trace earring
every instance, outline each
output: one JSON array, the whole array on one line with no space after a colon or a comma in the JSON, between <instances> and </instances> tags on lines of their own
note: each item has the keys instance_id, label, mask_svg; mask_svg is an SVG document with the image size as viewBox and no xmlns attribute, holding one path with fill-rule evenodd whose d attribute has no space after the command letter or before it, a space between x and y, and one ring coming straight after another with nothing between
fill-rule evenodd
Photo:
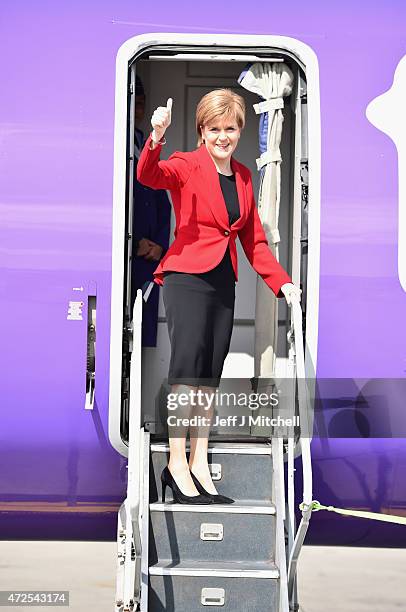
<instances>
[{"instance_id":1,"label":"earring","mask_svg":"<svg viewBox=\"0 0 406 612\"><path fill-rule=\"evenodd\" d=\"M205 143L205 139L202 139L202 143Z\"/></svg>"}]
</instances>

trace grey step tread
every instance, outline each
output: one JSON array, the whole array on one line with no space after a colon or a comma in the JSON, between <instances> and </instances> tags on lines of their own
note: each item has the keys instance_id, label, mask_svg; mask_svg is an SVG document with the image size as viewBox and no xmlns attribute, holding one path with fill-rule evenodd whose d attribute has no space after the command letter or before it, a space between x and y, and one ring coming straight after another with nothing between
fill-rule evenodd
<instances>
[{"instance_id":1,"label":"grey step tread","mask_svg":"<svg viewBox=\"0 0 406 612\"><path fill-rule=\"evenodd\" d=\"M253 514L276 514L276 507L272 502L265 500L241 500L232 504L180 504L172 501L163 503L161 502L153 502L149 504L150 512L183 512L216 513Z\"/></svg>"},{"instance_id":2,"label":"grey step tread","mask_svg":"<svg viewBox=\"0 0 406 612\"><path fill-rule=\"evenodd\" d=\"M261 578L266 578L279 579L280 575L277 565L273 562L259 562L255 563L251 562L210 561L210 563L197 561L192 561L182 562L170 560L160 560L159 562L149 567L149 575L169 575L192 576L207 576L230 577Z\"/></svg>"},{"instance_id":3,"label":"grey step tread","mask_svg":"<svg viewBox=\"0 0 406 612\"><path fill-rule=\"evenodd\" d=\"M210 443L209 441L208 453L219 454L231 453L244 454L264 454L268 455L272 454L272 448L270 443L266 442L262 443L258 442L254 443L246 442L248 443L226 442L216 442ZM150 447L152 452L156 452L169 453L169 447L168 443L162 442L157 443L152 443ZM189 451L189 444L186 444L186 450Z\"/></svg>"}]
</instances>

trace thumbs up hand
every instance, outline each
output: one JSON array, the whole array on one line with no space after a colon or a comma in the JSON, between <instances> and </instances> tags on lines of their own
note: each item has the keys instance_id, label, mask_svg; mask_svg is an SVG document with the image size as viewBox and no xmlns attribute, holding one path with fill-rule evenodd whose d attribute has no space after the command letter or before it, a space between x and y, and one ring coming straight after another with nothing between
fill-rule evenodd
<instances>
[{"instance_id":1,"label":"thumbs up hand","mask_svg":"<svg viewBox=\"0 0 406 612\"><path fill-rule=\"evenodd\" d=\"M171 116L173 100L172 98L168 98L166 107L161 106L156 109L153 114L151 119L151 123L153 130L152 138L157 142L162 139L164 135L166 130L171 123Z\"/></svg>"}]
</instances>

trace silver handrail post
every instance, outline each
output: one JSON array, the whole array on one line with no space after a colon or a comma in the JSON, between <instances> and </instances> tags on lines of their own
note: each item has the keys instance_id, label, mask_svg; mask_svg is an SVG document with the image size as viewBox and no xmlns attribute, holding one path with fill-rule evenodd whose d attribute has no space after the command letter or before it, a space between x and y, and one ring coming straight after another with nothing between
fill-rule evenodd
<instances>
[{"instance_id":1,"label":"silver handrail post","mask_svg":"<svg viewBox=\"0 0 406 612\"><path fill-rule=\"evenodd\" d=\"M295 582L299 554L307 532L312 511L312 471L310 442L311 444L311 426L310 409L311 409L306 381L302 326L302 311L299 301L293 300L291 306L291 316L293 327L293 339L295 352L296 372L298 387L298 399L300 430L300 439L303 476L303 503L302 518L293 543L289 551L288 582L288 589L290 606L292 610L297 609ZM294 499L289 498L290 504L294 503ZM293 451L293 446L289 446L290 450Z\"/></svg>"}]
</instances>

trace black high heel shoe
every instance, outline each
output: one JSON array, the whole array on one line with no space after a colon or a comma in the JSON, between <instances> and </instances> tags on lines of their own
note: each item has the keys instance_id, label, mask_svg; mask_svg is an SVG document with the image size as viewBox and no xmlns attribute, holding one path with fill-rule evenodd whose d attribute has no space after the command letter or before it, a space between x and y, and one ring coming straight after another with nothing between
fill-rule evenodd
<instances>
[{"instance_id":1,"label":"black high heel shoe","mask_svg":"<svg viewBox=\"0 0 406 612\"><path fill-rule=\"evenodd\" d=\"M219 494L212 494L206 491L197 478L190 469L189 470L193 481L198 491L202 494L212 499L213 503L224 504L230 504L235 502L235 500L229 497Z\"/></svg>"},{"instance_id":2,"label":"black high heel shoe","mask_svg":"<svg viewBox=\"0 0 406 612\"><path fill-rule=\"evenodd\" d=\"M177 503L186 504L209 504L214 503L210 497L203 494L192 496L185 495L180 489L169 470L167 465L161 473L162 493L162 502L165 502L165 498L166 488L168 486L172 489L174 501Z\"/></svg>"}]
</instances>

